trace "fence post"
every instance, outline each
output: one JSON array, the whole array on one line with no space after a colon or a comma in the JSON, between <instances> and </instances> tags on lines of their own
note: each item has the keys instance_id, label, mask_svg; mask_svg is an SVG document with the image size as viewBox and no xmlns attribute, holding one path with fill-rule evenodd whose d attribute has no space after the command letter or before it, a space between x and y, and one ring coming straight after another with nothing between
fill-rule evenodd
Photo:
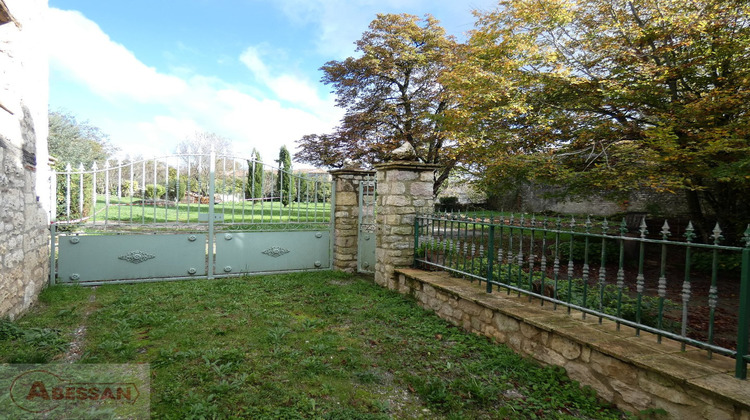
<instances>
[{"instance_id":1,"label":"fence post","mask_svg":"<svg viewBox=\"0 0 750 420\"><path fill-rule=\"evenodd\" d=\"M333 269L351 273L356 272L358 267L358 246L360 211L359 194L359 186L366 178L374 176L374 171L347 168L330 171L334 184L334 198L332 203L334 220L332 264Z\"/></svg>"},{"instance_id":2,"label":"fence post","mask_svg":"<svg viewBox=\"0 0 750 420\"><path fill-rule=\"evenodd\" d=\"M56 241L57 237L56 230L56 221L52 220L50 223L50 246L49 269L49 285L52 286L56 284Z\"/></svg>"},{"instance_id":3,"label":"fence post","mask_svg":"<svg viewBox=\"0 0 750 420\"><path fill-rule=\"evenodd\" d=\"M411 266L417 268L416 258L418 253L419 246L420 232L420 227L421 229L419 218L419 214L417 213L414 219L414 234L413 257ZM427 251L425 251L425 259L426 257Z\"/></svg>"},{"instance_id":4,"label":"fence post","mask_svg":"<svg viewBox=\"0 0 750 420\"><path fill-rule=\"evenodd\" d=\"M214 247L215 241L214 232L215 190L215 167L216 153L212 146L209 156L209 185L208 194L209 198L208 221L208 271L207 279L214 279L215 264L214 261Z\"/></svg>"},{"instance_id":5,"label":"fence post","mask_svg":"<svg viewBox=\"0 0 750 420\"><path fill-rule=\"evenodd\" d=\"M742 379L746 379L747 373L747 363L744 358L748 353L748 327L750 320L750 246L749 240L742 252L742 267L741 278L740 301L740 310L738 323L737 353L736 358L735 377Z\"/></svg>"},{"instance_id":6,"label":"fence post","mask_svg":"<svg viewBox=\"0 0 750 420\"><path fill-rule=\"evenodd\" d=\"M56 281L56 238L57 234L56 230L57 214L57 175L55 167L50 167L50 210L49 214L50 234L50 245L49 268L49 286L55 285ZM81 188L81 196L85 197L85 192Z\"/></svg>"},{"instance_id":7,"label":"fence post","mask_svg":"<svg viewBox=\"0 0 750 420\"><path fill-rule=\"evenodd\" d=\"M376 166L378 191L376 217L377 223L375 283L396 290L397 284L394 274L396 267L408 267L412 265L414 257L415 214L432 214L434 210L434 199L433 195L434 173L440 166L410 161L395 161L382 164Z\"/></svg>"},{"instance_id":8,"label":"fence post","mask_svg":"<svg viewBox=\"0 0 750 420\"><path fill-rule=\"evenodd\" d=\"M494 245L494 231L495 226L493 221L491 221L489 227L489 236L487 252L487 264L486 287L486 293L492 293L492 286L494 270L494 260L495 256Z\"/></svg>"}]
</instances>

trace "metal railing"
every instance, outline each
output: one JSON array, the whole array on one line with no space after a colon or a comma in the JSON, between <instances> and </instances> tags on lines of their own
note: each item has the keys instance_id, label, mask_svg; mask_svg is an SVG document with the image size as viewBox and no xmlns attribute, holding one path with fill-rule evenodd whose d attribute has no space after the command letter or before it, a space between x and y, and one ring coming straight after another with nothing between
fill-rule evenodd
<instances>
[{"instance_id":1,"label":"metal railing","mask_svg":"<svg viewBox=\"0 0 750 420\"><path fill-rule=\"evenodd\" d=\"M51 178L53 210L50 218L59 226L69 225L90 230L113 230L138 228L159 229L160 225L167 229L194 229L207 226L209 212L218 229L265 229L268 224L275 229L292 229L313 225L327 226L331 220L331 181L326 173L319 176L300 173L289 173L251 159L197 152L132 161L109 161L86 170L81 164L75 170L69 165L63 170L53 172Z\"/></svg>"},{"instance_id":2,"label":"metal railing","mask_svg":"<svg viewBox=\"0 0 750 420\"><path fill-rule=\"evenodd\" d=\"M643 331L655 334L658 342L664 337L689 345L706 350L708 359L715 353L736 358L735 376L746 380L750 321L750 225L743 236L745 247L721 245L722 232L717 223L710 237L712 244L697 243L695 230L690 223L684 230L684 241L673 241L670 226L665 221L657 238L649 237L645 217L633 232L624 221L614 228L605 220L594 225L589 218L582 224L572 218L568 221L508 216L481 218L450 214L417 215L415 219L415 267L444 270L455 275L485 283L487 293L502 289L507 292L538 299L541 305L550 304L581 312L584 318L589 315L614 321L619 331L622 325L632 327L638 336Z\"/></svg>"}]
</instances>

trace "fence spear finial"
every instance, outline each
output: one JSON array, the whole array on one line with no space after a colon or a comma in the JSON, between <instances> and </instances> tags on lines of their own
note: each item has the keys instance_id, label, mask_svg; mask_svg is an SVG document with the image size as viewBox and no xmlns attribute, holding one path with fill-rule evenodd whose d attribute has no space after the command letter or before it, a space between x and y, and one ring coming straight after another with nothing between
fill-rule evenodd
<instances>
[{"instance_id":1,"label":"fence spear finial","mask_svg":"<svg viewBox=\"0 0 750 420\"><path fill-rule=\"evenodd\" d=\"M667 240L667 238L671 235L670 228L666 219L663 225L661 232L662 238L663 240Z\"/></svg>"},{"instance_id":2,"label":"fence spear finial","mask_svg":"<svg viewBox=\"0 0 750 420\"><path fill-rule=\"evenodd\" d=\"M645 238L648 233L646 221L645 216L644 216L639 227L639 230L641 238Z\"/></svg>"},{"instance_id":3,"label":"fence spear finial","mask_svg":"<svg viewBox=\"0 0 750 420\"><path fill-rule=\"evenodd\" d=\"M718 222L717 222L712 232L711 236L714 240L714 244L717 246L722 238L723 240L723 236L721 235L722 231L720 227Z\"/></svg>"},{"instance_id":4,"label":"fence spear finial","mask_svg":"<svg viewBox=\"0 0 750 420\"><path fill-rule=\"evenodd\" d=\"M685 234L684 235L688 243L692 242L695 239L696 235L694 232L694 228L691 221L689 221L688 225L687 225Z\"/></svg>"}]
</instances>

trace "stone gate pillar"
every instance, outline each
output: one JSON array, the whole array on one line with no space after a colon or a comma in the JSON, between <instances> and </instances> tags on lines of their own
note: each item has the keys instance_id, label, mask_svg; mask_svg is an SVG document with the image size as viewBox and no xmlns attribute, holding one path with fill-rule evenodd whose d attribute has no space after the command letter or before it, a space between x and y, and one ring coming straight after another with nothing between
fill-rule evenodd
<instances>
[{"instance_id":1,"label":"stone gate pillar","mask_svg":"<svg viewBox=\"0 0 750 420\"><path fill-rule=\"evenodd\" d=\"M374 171L355 169L338 169L330 172L335 183L335 191L333 269L353 273L357 271L358 251L358 234L359 198L358 194L360 182L374 175Z\"/></svg>"},{"instance_id":2,"label":"stone gate pillar","mask_svg":"<svg viewBox=\"0 0 750 420\"><path fill-rule=\"evenodd\" d=\"M407 161L395 161L376 165L377 175L377 223L375 283L393 290L398 286L394 274L395 268L412 266L414 255L414 222L416 214L432 213L434 209L433 187L435 170L440 166Z\"/></svg>"}]
</instances>

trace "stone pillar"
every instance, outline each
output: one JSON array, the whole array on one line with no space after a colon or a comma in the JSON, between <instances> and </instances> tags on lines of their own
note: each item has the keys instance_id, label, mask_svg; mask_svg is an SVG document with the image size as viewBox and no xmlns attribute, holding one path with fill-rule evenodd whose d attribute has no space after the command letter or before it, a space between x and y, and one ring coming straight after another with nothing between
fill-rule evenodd
<instances>
[{"instance_id":1,"label":"stone pillar","mask_svg":"<svg viewBox=\"0 0 750 420\"><path fill-rule=\"evenodd\" d=\"M367 178L374 176L375 172L361 169L339 169L330 172L335 183L335 191L333 269L353 273L357 271L358 257L358 249L359 183Z\"/></svg>"},{"instance_id":2,"label":"stone pillar","mask_svg":"<svg viewBox=\"0 0 750 420\"><path fill-rule=\"evenodd\" d=\"M435 170L440 166L406 161L395 161L376 166L377 174L377 225L375 283L393 289L397 288L397 281L394 275L395 268L411 266L414 258L414 222L416 214L432 213L434 209L433 187Z\"/></svg>"}]
</instances>

